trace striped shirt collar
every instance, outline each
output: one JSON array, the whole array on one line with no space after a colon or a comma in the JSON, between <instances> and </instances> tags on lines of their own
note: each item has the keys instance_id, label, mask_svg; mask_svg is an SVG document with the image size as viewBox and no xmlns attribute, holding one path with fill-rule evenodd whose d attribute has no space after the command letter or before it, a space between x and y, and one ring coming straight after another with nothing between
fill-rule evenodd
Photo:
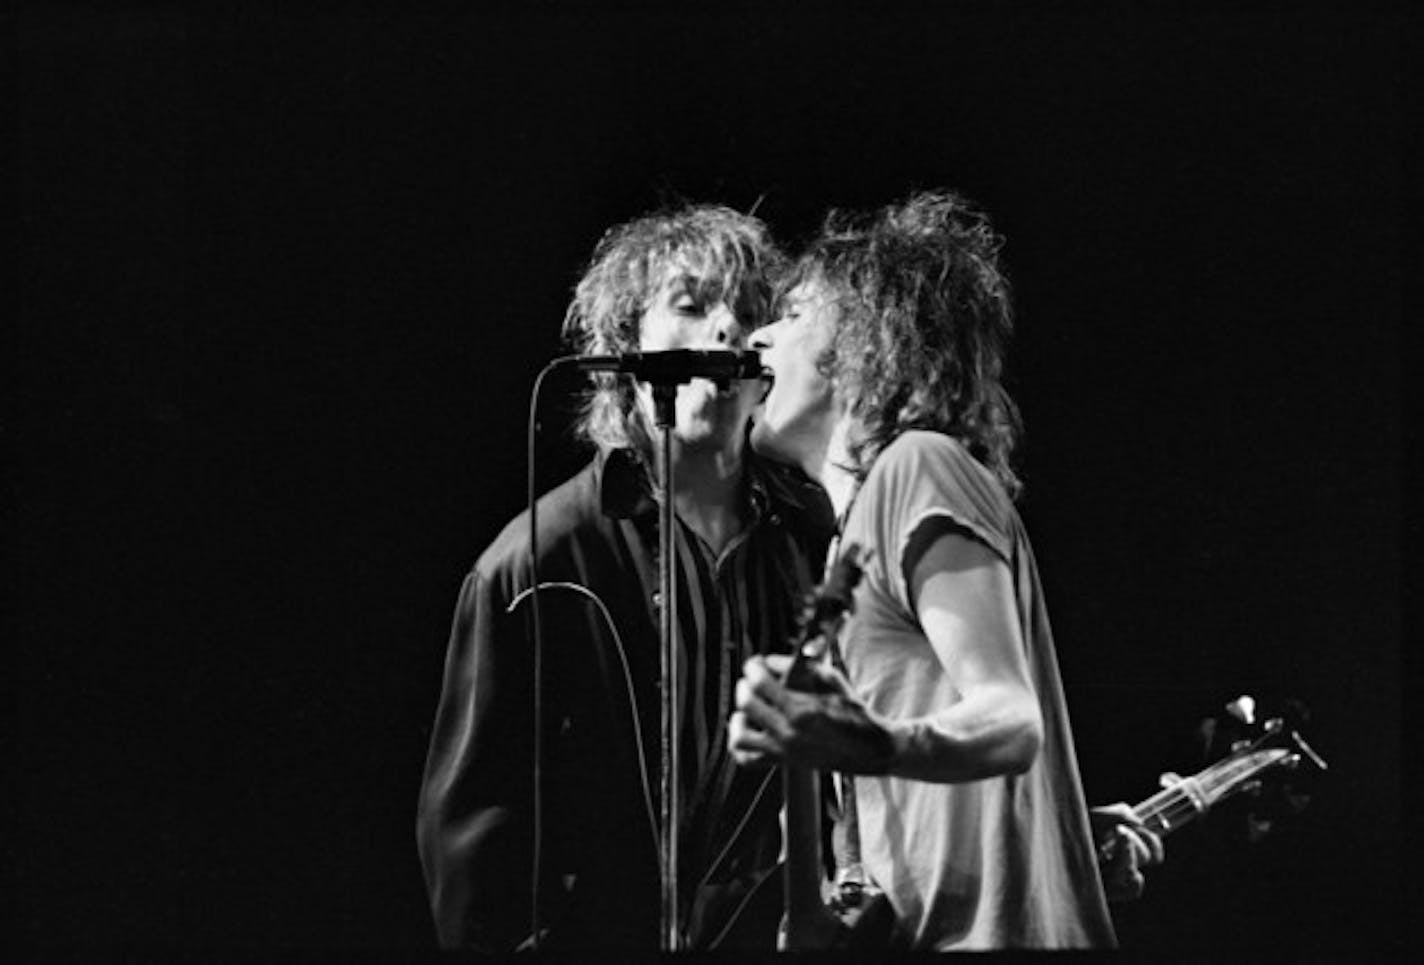
<instances>
[{"instance_id":1,"label":"striped shirt collar","mask_svg":"<svg viewBox=\"0 0 1424 965\"><path fill-rule=\"evenodd\" d=\"M819 528L833 529L834 519L828 498L820 487L795 470L772 463L758 456L748 447L745 458L747 485L745 489L750 520L754 523L769 515L790 512L802 516L807 524ZM634 447L601 449L598 457L602 464L597 468L600 490L600 504L604 513L613 518L637 518L657 511L653 495L653 471L648 458Z\"/></svg>"}]
</instances>

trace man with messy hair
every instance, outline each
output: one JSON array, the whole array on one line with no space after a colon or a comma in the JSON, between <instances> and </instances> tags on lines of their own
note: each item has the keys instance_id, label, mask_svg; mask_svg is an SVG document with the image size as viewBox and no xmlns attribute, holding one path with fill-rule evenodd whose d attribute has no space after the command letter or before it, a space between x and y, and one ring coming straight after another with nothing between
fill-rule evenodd
<instances>
[{"instance_id":1,"label":"man with messy hair","mask_svg":"<svg viewBox=\"0 0 1424 965\"><path fill-rule=\"evenodd\" d=\"M790 274L777 321L749 338L776 378L757 417L751 441L757 451L800 467L827 490L841 523L837 553L854 549L863 572L837 653L844 669L820 668L810 693L783 687L786 658L753 656L739 682L728 739L738 761L751 766L786 761L851 775L860 817L856 823L865 869L894 906L899 943L912 949L1089 948L1115 944L1040 580L1030 543L1013 503L1021 485L1010 461L1020 428L1018 411L1000 381L1012 321L1009 286L998 259L1001 240L984 215L954 193L921 193L869 217L832 217ZM1161 860L1161 846L1122 805L1101 809L1099 839L1118 854L1104 870L1108 883L1129 896L1142 889L1137 863Z\"/></svg>"},{"instance_id":2,"label":"man with messy hair","mask_svg":"<svg viewBox=\"0 0 1424 965\"><path fill-rule=\"evenodd\" d=\"M656 802L660 784L658 516L652 495L652 408L648 387L603 374L586 400L578 428L597 450L587 467L539 499L537 517L543 654L541 716L544 737L539 901L540 945L546 948L658 948L660 872ZM686 669L678 728L682 756L679 890L688 947L771 946L779 907L746 902L774 872L779 846L779 786L770 774L737 769L726 746L733 683L745 659L786 645L801 595L817 579L832 525L823 492L793 474L763 465L746 446L747 422L765 387L755 380L733 381L724 388L696 378L677 392L673 450L678 636ZM534 836L532 723L534 684L529 598L530 562L527 513L519 515L481 556L462 585L452 627L442 689L418 807L417 840L440 944L497 952L530 945ZM778 254L760 220L719 206L691 206L651 215L612 229L600 241L567 311L566 336L585 353L741 348L749 331L767 323Z\"/></svg>"}]
</instances>

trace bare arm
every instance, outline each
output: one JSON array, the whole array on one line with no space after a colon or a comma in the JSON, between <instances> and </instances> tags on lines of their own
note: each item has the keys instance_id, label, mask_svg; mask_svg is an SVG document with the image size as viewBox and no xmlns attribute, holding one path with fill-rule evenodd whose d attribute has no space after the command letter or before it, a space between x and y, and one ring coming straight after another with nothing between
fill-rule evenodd
<instances>
[{"instance_id":1,"label":"bare arm","mask_svg":"<svg viewBox=\"0 0 1424 965\"><path fill-rule=\"evenodd\" d=\"M937 537L915 564L908 583L920 626L962 700L924 717L891 721L869 711L840 674L820 668L816 694L788 691L778 680L784 664L752 658L737 688L737 709L730 724L729 743L736 759L743 764L764 764L787 758L807 765L850 773L888 773L919 780L948 783L1022 772L1032 764L1042 740L1042 720L1024 656L1008 565L978 541L952 530Z\"/></svg>"},{"instance_id":2,"label":"bare arm","mask_svg":"<svg viewBox=\"0 0 1424 965\"><path fill-rule=\"evenodd\" d=\"M922 629L962 700L927 717L890 723L895 749L892 774L936 782L956 782L1025 771L1035 760L1042 738L1042 720L1037 698L1030 682L1010 571L1006 563L982 543L954 531L939 536L918 560L910 577L911 596Z\"/></svg>"}]
</instances>

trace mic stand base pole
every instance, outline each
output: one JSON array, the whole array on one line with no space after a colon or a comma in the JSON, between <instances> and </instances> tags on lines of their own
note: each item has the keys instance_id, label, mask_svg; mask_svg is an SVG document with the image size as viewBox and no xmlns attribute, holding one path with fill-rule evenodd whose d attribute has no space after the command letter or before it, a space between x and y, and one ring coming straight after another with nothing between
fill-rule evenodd
<instances>
[{"instance_id":1,"label":"mic stand base pole","mask_svg":"<svg viewBox=\"0 0 1424 965\"><path fill-rule=\"evenodd\" d=\"M652 385L655 410L655 421L659 431L658 485L659 524L659 579L661 662L661 886L661 947L664 952L682 950L678 880L678 832L680 821L680 745L678 726L681 718L677 683L681 676L681 649L677 644L676 630L677 624L676 587L674 577L675 541L675 518L672 494L672 428L675 423L676 382L656 383Z\"/></svg>"}]
</instances>

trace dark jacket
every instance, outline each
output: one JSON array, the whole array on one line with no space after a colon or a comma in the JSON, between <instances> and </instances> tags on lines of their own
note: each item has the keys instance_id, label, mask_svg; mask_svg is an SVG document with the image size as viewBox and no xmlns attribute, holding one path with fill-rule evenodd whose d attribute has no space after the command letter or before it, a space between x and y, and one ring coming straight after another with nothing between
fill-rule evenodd
<instances>
[{"instance_id":1,"label":"dark jacket","mask_svg":"<svg viewBox=\"0 0 1424 965\"><path fill-rule=\"evenodd\" d=\"M543 799L540 916L544 947L657 947L660 898L656 819L660 787L659 649L656 592L657 517L640 460L627 450L604 453L537 503L542 638ZM533 852L534 649L531 621L528 512L511 522L466 576L457 604L418 811L417 838L439 943L501 952L529 941ZM725 723L741 663L749 654L785 650L803 594L818 578L832 523L824 493L801 477L749 460L746 491L749 528L717 558L679 523L679 623L691 680L702 666L702 687L692 686L685 699L680 890L692 948L716 944L749 887L765 877L778 856L780 787L773 772L737 769L726 752ZM719 943L771 943L775 918L756 920L750 907Z\"/></svg>"}]
</instances>

